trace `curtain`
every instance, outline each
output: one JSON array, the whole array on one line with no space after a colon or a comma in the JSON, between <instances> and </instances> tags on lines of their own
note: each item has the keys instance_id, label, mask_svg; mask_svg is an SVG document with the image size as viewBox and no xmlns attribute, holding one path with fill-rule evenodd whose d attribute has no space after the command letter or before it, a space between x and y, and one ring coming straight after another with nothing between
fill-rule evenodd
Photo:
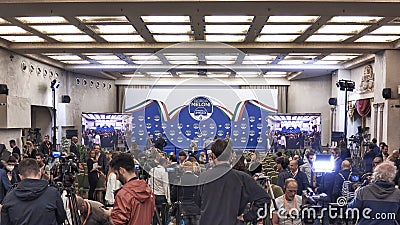
<instances>
[{"instance_id":1,"label":"curtain","mask_svg":"<svg viewBox=\"0 0 400 225\"><path fill-rule=\"evenodd\" d=\"M288 86L281 85L277 86L279 85L248 85L244 86L240 86L240 89L277 89L278 91L278 95L277 99L278 103L278 113L287 113L287 106L288 90Z\"/></svg>"},{"instance_id":2,"label":"curtain","mask_svg":"<svg viewBox=\"0 0 400 225\"><path fill-rule=\"evenodd\" d=\"M356 108L359 115L363 117L364 117L369 114L371 110L370 99L360 99L362 100L357 100L356 104Z\"/></svg>"},{"instance_id":3,"label":"curtain","mask_svg":"<svg viewBox=\"0 0 400 225\"><path fill-rule=\"evenodd\" d=\"M125 108L125 95L126 91L128 88L133 89L148 89L151 87L148 85L128 85L130 86L124 85L118 85L117 88L117 108L118 112L124 112Z\"/></svg>"}]
</instances>

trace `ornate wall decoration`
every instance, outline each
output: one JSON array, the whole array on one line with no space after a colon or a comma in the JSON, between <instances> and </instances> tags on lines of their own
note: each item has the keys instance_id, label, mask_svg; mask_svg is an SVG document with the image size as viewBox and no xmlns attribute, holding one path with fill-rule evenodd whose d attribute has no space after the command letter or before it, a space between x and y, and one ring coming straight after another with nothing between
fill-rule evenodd
<instances>
[{"instance_id":1,"label":"ornate wall decoration","mask_svg":"<svg viewBox=\"0 0 400 225\"><path fill-rule=\"evenodd\" d=\"M371 92L374 90L374 74L373 70L372 65L367 65L366 67L365 65L364 72L360 85L360 90L361 94Z\"/></svg>"}]
</instances>

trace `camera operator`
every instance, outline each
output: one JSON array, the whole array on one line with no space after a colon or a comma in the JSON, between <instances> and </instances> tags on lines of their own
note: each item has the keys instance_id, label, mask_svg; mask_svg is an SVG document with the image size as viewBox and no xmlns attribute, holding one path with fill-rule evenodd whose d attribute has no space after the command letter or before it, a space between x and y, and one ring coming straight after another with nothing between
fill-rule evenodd
<instances>
[{"instance_id":1,"label":"camera operator","mask_svg":"<svg viewBox=\"0 0 400 225\"><path fill-rule=\"evenodd\" d=\"M65 155L61 156L59 162L51 169L50 182L57 183L57 182L61 182L63 187L71 187L73 184L75 180L75 175L78 171L78 168L76 163L77 159L73 153L69 153L71 154L67 156Z\"/></svg>"},{"instance_id":2,"label":"camera operator","mask_svg":"<svg viewBox=\"0 0 400 225\"><path fill-rule=\"evenodd\" d=\"M339 197L343 196L347 198L349 200L348 198L352 198L354 193L354 190L348 190L348 193L343 193L346 192L344 186L346 186L345 181L346 183L354 181L351 179L354 175L352 171L352 167L350 161L346 160L344 160L341 165L341 170L337 175L336 173L335 179L332 196L333 196L333 201L336 201Z\"/></svg>"},{"instance_id":3,"label":"camera operator","mask_svg":"<svg viewBox=\"0 0 400 225\"><path fill-rule=\"evenodd\" d=\"M63 224L67 217L60 194L55 188L49 186L47 181L40 180L40 169L35 159L24 159L19 165L19 170L22 180L17 187L6 196L3 202L3 206L1 212L1 225L37 225L41 224L52 225L59 225Z\"/></svg>"},{"instance_id":4,"label":"camera operator","mask_svg":"<svg viewBox=\"0 0 400 225\"><path fill-rule=\"evenodd\" d=\"M398 224L395 219L398 219L400 196L400 190L396 189L393 181L396 171L396 167L390 162L383 162L373 169L372 182L366 186L356 190L356 196L348 205L349 208L357 208L360 212L368 208L370 219L363 216L358 220L357 224L361 224L365 225L372 224ZM383 217L390 214L396 217Z\"/></svg>"}]
</instances>

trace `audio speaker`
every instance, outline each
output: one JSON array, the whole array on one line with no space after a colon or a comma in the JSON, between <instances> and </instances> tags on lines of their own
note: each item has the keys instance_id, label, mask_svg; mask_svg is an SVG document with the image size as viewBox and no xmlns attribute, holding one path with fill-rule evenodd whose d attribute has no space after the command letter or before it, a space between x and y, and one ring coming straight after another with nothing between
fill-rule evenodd
<instances>
[{"instance_id":1,"label":"audio speaker","mask_svg":"<svg viewBox=\"0 0 400 225\"><path fill-rule=\"evenodd\" d=\"M329 102L329 105L336 106L337 104L337 98L330 98L328 102Z\"/></svg>"},{"instance_id":2,"label":"audio speaker","mask_svg":"<svg viewBox=\"0 0 400 225\"><path fill-rule=\"evenodd\" d=\"M390 99L391 97L391 88L384 88L382 91L382 95L384 99Z\"/></svg>"},{"instance_id":3,"label":"audio speaker","mask_svg":"<svg viewBox=\"0 0 400 225\"><path fill-rule=\"evenodd\" d=\"M0 84L0 94L4 94L8 95L8 92L9 90L6 84Z\"/></svg>"},{"instance_id":4,"label":"audio speaker","mask_svg":"<svg viewBox=\"0 0 400 225\"><path fill-rule=\"evenodd\" d=\"M62 103L70 103L71 99L70 96L66 95L63 95L62 98Z\"/></svg>"}]
</instances>

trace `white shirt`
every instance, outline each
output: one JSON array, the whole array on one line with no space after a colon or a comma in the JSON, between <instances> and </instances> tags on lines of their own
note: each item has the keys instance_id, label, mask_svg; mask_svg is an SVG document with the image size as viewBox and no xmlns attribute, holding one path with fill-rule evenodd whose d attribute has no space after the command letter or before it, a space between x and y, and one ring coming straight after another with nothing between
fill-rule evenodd
<instances>
[{"instance_id":1,"label":"white shirt","mask_svg":"<svg viewBox=\"0 0 400 225\"><path fill-rule=\"evenodd\" d=\"M100 135L96 134L98 135L95 136L94 143L100 145L101 147L101 140Z\"/></svg>"},{"instance_id":2,"label":"white shirt","mask_svg":"<svg viewBox=\"0 0 400 225\"><path fill-rule=\"evenodd\" d=\"M286 200L287 204L285 204L285 200L284 199L285 195L283 195L275 199L276 204L279 210L275 210L275 208L273 207L270 208L274 210L272 214L276 214L278 216L280 225L300 225L302 224L301 219L301 211L302 197L296 194L294 200L290 201ZM290 213L288 212L297 213L298 217L293 216L293 220L288 213ZM296 201L296 204L293 203ZM295 209L294 205L296 205Z\"/></svg>"},{"instance_id":3,"label":"white shirt","mask_svg":"<svg viewBox=\"0 0 400 225\"><path fill-rule=\"evenodd\" d=\"M122 185L120 181L118 180L117 179L115 173L110 173L107 180L107 185L105 199L108 203L109 204L114 204L114 198L115 200L114 192L119 189L120 189Z\"/></svg>"},{"instance_id":4,"label":"white shirt","mask_svg":"<svg viewBox=\"0 0 400 225\"><path fill-rule=\"evenodd\" d=\"M162 195L166 196L167 201L170 205L171 204L170 195L170 190L169 185L168 174L163 166L159 165L156 167L151 169L149 172L150 177L148 182L151 189L155 195Z\"/></svg>"},{"instance_id":5,"label":"white shirt","mask_svg":"<svg viewBox=\"0 0 400 225\"><path fill-rule=\"evenodd\" d=\"M281 140L280 144L286 147L286 137L285 136L281 136Z\"/></svg>"}]
</instances>

